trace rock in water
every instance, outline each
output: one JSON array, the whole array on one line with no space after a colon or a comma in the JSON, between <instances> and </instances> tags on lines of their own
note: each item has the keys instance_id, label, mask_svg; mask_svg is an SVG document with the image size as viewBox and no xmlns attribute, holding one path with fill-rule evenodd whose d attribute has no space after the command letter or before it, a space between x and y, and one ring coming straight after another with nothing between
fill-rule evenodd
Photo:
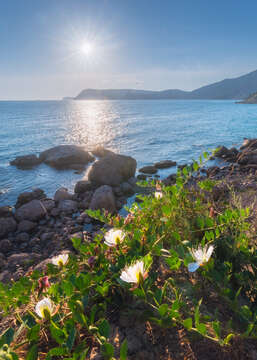
<instances>
[{"instance_id":1,"label":"rock in water","mask_svg":"<svg viewBox=\"0 0 257 360\"><path fill-rule=\"evenodd\" d=\"M116 210L115 202L115 198L111 187L107 185L103 185L98 188L94 193L90 203L90 209L94 210L98 210L98 209L102 210L106 210L111 213L114 213Z\"/></svg>"},{"instance_id":2,"label":"rock in water","mask_svg":"<svg viewBox=\"0 0 257 360\"><path fill-rule=\"evenodd\" d=\"M153 174L157 173L158 170L157 170L155 166L146 166L144 167L139 169L139 173L140 172L148 174Z\"/></svg>"},{"instance_id":3,"label":"rock in water","mask_svg":"<svg viewBox=\"0 0 257 360\"><path fill-rule=\"evenodd\" d=\"M14 160L10 162L10 165L14 165L21 168L28 168L37 165L41 163L41 161L35 154L31 154L29 155L19 156L14 159Z\"/></svg>"},{"instance_id":4,"label":"rock in water","mask_svg":"<svg viewBox=\"0 0 257 360\"><path fill-rule=\"evenodd\" d=\"M74 145L61 145L52 148L40 153L39 159L49 165L56 168L63 168L68 167L73 164L86 164L90 162L94 161L94 157L87 152L84 148Z\"/></svg>"},{"instance_id":5,"label":"rock in water","mask_svg":"<svg viewBox=\"0 0 257 360\"><path fill-rule=\"evenodd\" d=\"M110 155L115 154L110 150L106 149L102 146L97 146L96 148L92 150L92 154L100 158Z\"/></svg>"},{"instance_id":6,"label":"rock in water","mask_svg":"<svg viewBox=\"0 0 257 360\"><path fill-rule=\"evenodd\" d=\"M92 185L91 182L90 182L86 180L80 180L82 181L78 181L75 186L74 192L79 194L81 193L85 193L85 192L90 190L92 189Z\"/></svg>"},{"instance_id":7,"label":"rock in water","mask_svg":"<svg viewBox=\"0 0 257 360\"><path fill-rule=\"evenodd\" d=\"M69 193L67 188L61 187L63 188L59 188L55 193L54 197L54 201L58 202L64 200L71 200L72 198L72 194Z\"/></svg>"},{"instance_id":8,"label":"rock in water","mask_svg":"<svg viewBox=\"0 0 257 360\"><path fill-rule=\"evenodd\" d=\"M98 161L95 162L91 167L88 174L88 178L91 183L96 186L105 185L116 186L132 177L134 177L136 169L137 163L135 159L129 156L120 155L116 154L112 154L104 157Z\"/></svg>"},{"instance_id":9,"label":"rock in water","mask_svg":"<svg viewBox=\"0 0 257 360\"><path fill-rule=\"evenodd\" d=\"M159 169L168 168L178 165L177 164L175 161L167 160L163 160L165 161L161 161L154 164L154 167Z\"/></svg>"}]
</instances>

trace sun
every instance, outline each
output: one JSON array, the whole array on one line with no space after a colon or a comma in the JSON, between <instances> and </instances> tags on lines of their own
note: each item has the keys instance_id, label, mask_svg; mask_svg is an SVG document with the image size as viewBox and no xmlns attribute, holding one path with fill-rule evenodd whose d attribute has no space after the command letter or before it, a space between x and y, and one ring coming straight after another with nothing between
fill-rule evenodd
<instances>
[{"instance_id":1,"label":"sun","mask_svg":"<svg viewBox=\"0 0 257 360\"><path fill-rule=\"evenodd\" d=\"M93 54L94 50L94 45L92 43L88 42L84 42L81 46L80 48L80 52L84 55L87 56L91 56Z\"/></svg>"}]
</instances>

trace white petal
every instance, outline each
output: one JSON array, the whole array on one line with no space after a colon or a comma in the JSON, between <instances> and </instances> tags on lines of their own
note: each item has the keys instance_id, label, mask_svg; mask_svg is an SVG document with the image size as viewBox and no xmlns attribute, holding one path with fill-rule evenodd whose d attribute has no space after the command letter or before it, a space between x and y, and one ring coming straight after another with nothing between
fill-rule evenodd
<instances>
[{"instance_id":1,"label":"white petal","mask_svg":"<svg viewBox=\"0 0 257 360\"><path fill-rule=\"evenodd\" d=\"M207 263L210 258L213 252L214 248L214 246L212 245L210 245L207 251L206 255L206 259Z\"/></svg>"},{"instance_id":2,"label":"white petal","mask_svg":"<svg viewBox=\"0 0 257 360\"><path fill-rule=\"evenodd\" d=\"M199 268L199 264L196 262L194 263L189 263L188 266L188 270L189 272L193 272L197 270Z\"/></svg>"}]
</instances>

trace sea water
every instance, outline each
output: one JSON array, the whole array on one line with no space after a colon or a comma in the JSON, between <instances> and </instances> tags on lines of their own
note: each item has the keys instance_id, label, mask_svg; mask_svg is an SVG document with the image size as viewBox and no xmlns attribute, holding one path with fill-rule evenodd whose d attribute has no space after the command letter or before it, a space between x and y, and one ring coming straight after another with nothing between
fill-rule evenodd
<instances>
[{"instance_id":1,"label":"sea water","mask_svg":"<svg viewBox=\"0 0 257 360\"><path fill-rule=\"evenodd\" d=\"M91 150L97 145L101 145L118 153L133 156L138 161L138 168L145 165L150 165L157 161L169 159L182 164L198 158L203 151L213 149L220 145L224 145L228 147L240 146L245 137L257 137L257 105L249 105L237 104L233 101L189 101L175 100L99 101L0 101L0 206L9 204L13 205L21 192L39 188L43 189L47 195L51 197L59 187L63 186L72 191L76 182L80 180L86 175L86 171L77 175L74 170L56 170L44 164L35 167L29 170L22 170L9 165L9 161L20 155L37 154L51 147L62 144L84 145L86 149ZM166 169L158 172L162 178L175 170Z\"/></svg>"}]
</instances>

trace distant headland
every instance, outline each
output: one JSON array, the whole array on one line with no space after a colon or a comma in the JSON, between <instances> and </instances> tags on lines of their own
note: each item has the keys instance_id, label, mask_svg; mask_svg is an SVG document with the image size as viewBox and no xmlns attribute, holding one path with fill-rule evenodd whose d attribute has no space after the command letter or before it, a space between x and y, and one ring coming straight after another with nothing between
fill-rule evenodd
<instances>
[{"instance_id":1,"label":"distant headland","mask_svg":"<svg viewBox=\"0 0 257 360\"><path fill-rule=\"evenodd\" d=\"M257 70L236 78L227 79L201 87L192 91L184 91L177 89L171 89L160 91L141 90L131 89L83 89L75 98L64 98L64 100L109 100L153 100L168 99L203 100L238 100L247 98L251 94L255 93L257 90Z\"/></svg>"}]
</instances>

